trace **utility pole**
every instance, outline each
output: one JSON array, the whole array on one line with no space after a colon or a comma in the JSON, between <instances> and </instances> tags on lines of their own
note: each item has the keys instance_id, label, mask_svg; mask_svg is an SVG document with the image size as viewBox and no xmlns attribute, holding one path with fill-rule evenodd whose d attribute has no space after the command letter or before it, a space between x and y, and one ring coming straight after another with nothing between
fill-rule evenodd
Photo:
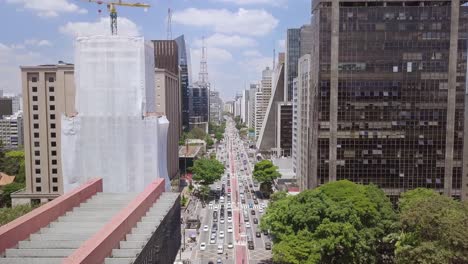
<instances>
[{"instance_id":1,"label":"utility pole","mask_svg":"<svg viewBox=\"0 0 468 264\"><path fill-rule=\"evenodd\" d=\"M167 25L167 34L166 39L168 40L172 40L172 12L171 8L168 8Z\"/></svg>"}]
</instances>

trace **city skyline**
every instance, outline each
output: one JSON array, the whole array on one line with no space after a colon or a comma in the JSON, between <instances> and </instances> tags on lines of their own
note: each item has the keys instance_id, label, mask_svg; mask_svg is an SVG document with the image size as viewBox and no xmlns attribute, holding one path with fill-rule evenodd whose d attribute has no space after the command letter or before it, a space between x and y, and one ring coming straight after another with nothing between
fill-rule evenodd
<instances>
[{"instance_id":1,"label":"city skyline","mask_svg":"<svg viewBox=\"0 0 468 264\"><path fill-rule=\"evenodd\" d=\"M192 60L192 76L197 76L201 51L202 39L204 35L207 45L211 87L219 91L223 100L232 98L237 90L247 89L250 83L258 80L262 70L267 66L271 67L273 62L273 50L283 51L287 28L299 26L310 21L310 14L303 6L308 6L310 1L302 0L252 0L242 1L234 0L188 1L150 0L146 2L153 6L146 12L140 9L124 8L118 9L119 35L140 35L148 39L166 39L167 10L169 6L172 10L172 34L173 38L183 34L190 49ZM20 93L20 65L56 64L60 60L73 64L73 36L85 34L110 34L107 7L81 1L62 0L45 2L9 0L0 3L0 15L17 26L13 27L1 27L0 34L4 36L0 42L0 56L4 58L0 62L0 67L5 70L0 73L0 88L9 93ZM206 19L192 19L202 17ZM246 87L241 86L245 83Z\"/></svg>"}]
</instances>

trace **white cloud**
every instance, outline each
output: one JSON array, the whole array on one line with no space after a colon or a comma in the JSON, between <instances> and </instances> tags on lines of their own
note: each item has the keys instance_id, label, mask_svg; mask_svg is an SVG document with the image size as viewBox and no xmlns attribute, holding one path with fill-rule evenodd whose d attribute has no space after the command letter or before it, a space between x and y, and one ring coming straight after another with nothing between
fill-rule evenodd
<instances>
[{"instance_id":1,"label":"white cloud","mask_svg":"<svg viewBox=\"0 0 468 264\"><path fill-rule=\"evenodd\" d=\"M225 9L205 9L189 8L184 10L174 13L172 18L174 23L178 23L184 25L199 27L210 27L215 31L221 33L234 33L255 36L262 36L271 32L278 24L278 20L265 10L251 9L246 9L240 8L236 13Z\"/></svg>"},{"instance_id":2,"label":"white cloud","mask_svg":"<svg viewBox=\"0 0 468 264\"><path fill-rule=\"evenodd\" d=\"M261 73L266 67L270 67L271 69L273 62L273 58L268 56L258 56L250 58L246 60L241 61L240 64L243 68L249 69L257 79L261 78Z\"/></svg>"},{"instance_id":3,"label":"white cloud","mask_svg":"<svg viewBox=\"0 0 468 264\"><path fill-rule=\"evenodd\" d=\"M285 4L287 0L213 0L217 2L231 3L239 5L249 5L262 4L266 4L270 5L277 6Z\"/></svg>"},{"instance_id":4,"label":"white cloud","mask_svg":"<svg viewBox=\"0 0 468 264\"><path fill-rule=\"evenodd\" d=\"M10 92L19 93L21 89L21 77L20 70L19 66L25 66L36 65L45 63L49 62L45 57L38 53L34 52L29 49L25 49L23 45L8 45L0 43L0 89Z\"/></svg>"},{"instance_id":5,"label":"white cloud","mask_svg":"<svg viewBox=\"0 0 468 264\"><path fill-rule=\"evenodd\" d=\"M238 35L228 35L217 33L215 34L210 36L206 38L205 39L205 43L207 47L250 47L255 46L258 44L254 39L246 37L242 37ZM195 42L195 46L201 47L202 45L202 39L197 39Z\"/></svg>"},{"instance_id":6,"label":"white cloud","mask_svg":"<svg viewBox=\"0 0 468 264\"><path fill-rule=\"evenodd\" d=\"M24 44L28 46L36 46L40 47L49 46L49 47L53 45L52 44L51 42L47 40L29 39L25 41Z\"/></svg>"},{"instance_id":7,"label":"white cloud","mask_svg":"<svg viewBox=\"0 0 468 264\"><path fill-rule=\"evenodd\" d=\"M14 4L18 4L22 6L22 8L31 10L37 12L37 15L41 17L55 17L62 13L77 13L82 14L87 13L86 9L81 8L75 4L72 3L68 0L6 0L7 3Z\"/></svg>"},{"instance_id":8,"label":"white cloud","mask_svg":"<svg viewBox=\"0 0 468 264\"><path fill-rule=\"evenodd\" d=\"M69 22L65 25L60 27L59 30L62 34L68 35L74 37L82 36L101 35L110 35L110 22L109 17L105 17L95 22ZM124 17L119 17L118 26L118 34L125 36L136 36L140 35L140 28L132 21Z\"/></svg>"},{"instance_id":9,"label":"white cloud","mask_svg":"<svg viewBox=\"0 0 468 264\"><path fill-rule=\"evenodd\" d=\"M286 44L285 39L280 39L282 40L278 40L278 44L277 44L279 48L281 51L285 51L286 47Z\"/></svg>"},{"instance_id":10,"label":"white cloud","mask_svg":"<svg viewBox=\"0 0 468 264\"><path fill-rule=\"evenodd\" d=\"M260 57L261 55L261 53L257 50L247 50L242 53L242 54L247 57Z\"/></svg>"}]
</instances>

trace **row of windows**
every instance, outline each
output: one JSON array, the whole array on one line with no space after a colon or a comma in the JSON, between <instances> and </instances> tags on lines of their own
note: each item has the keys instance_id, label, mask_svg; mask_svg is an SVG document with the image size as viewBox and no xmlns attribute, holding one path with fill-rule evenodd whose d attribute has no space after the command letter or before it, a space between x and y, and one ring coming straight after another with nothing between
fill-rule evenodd
<instances>
[{"instance_id":1,"label":"row of windows","mask_svg":"<svg viewBox=\"0 0 468 264\"><path fill-rule=\"evenodd\" d=\"M38 78L36 77L31 77L31 82L35 83L38 82ZM53 77L49 77L48 80L48 82L54 82L55 80L55 78Z\"/></svg>"},{"instance_id":2,"label":"row of windows","mask_svg":"<svg viewBox=\"0 0 468 264\"><path fill-rule=\"evenodd\" d=\"M56 132L52 132L51 134L51 138L56 138ZM37 132L34 133L34 138L39 138L39 133Z\"/></svg>"},{"instance_id":3,"label":"row of windows","mask_svg":"<svg viewBox=\"0 0 468 264\"><path fill-rule=\"evenodd\" d=\"M37 141L34 142L34 147L40 147L40 143ZM57 145L55 141L51 141L51 145L52 147L56 147L56 145Z\"/></svg>"},{"instance_id":4,"label":"row of windows","mask_svg":"<svg viewBox=\"0 0 468 264\"><path fill-rule=\"evenodd\" d=\"M53 186L52 189L53 192L58 192L58 187L57 186ZM36 188L36 192L41 192L42 190L41 186L37 186Z\"/></svg>"},{"instance_id":5,"label":"row of windows","mask_svg":"<svg viewBox=\"0 0 468 264\"><path fill-rule=\"evenodd\" d=\"M33 102L37 102L38 100L38 96L32 96L32 100ZM55 101L55 96L51 95L50 97L49 95L49 101Z\"/></svg>"},{"instance_id":6,"label":"row of windows","mask_svg":"<svg viewBox=\"0 0 468 264\"><path fill-rule=\"evenodd\" d=\"M35 93L38 91L37 87L33 86L35 87L32 87L32 92ZM54 92L54 87L50 86L49 88L49 92Z\"/></svg>"}]
</instances>

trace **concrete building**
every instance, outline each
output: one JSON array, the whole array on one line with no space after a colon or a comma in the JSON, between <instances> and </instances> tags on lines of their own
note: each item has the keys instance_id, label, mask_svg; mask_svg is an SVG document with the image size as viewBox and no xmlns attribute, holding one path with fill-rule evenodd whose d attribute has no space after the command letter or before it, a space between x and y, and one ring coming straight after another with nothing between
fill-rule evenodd
<instances>
[{"instance_id":1,"label":"concrete building","mask_svg":"<svg viewBox=\"0 0 468 264\"><path fill-rule=\"evenodd\" d=\"M466 64L466 39L463 31L468 22L468 10L463 1L402 1L394 2L313 0L312 5L312 19L314 47L311 54L312 68L310 73L312 82L309 91L309 125L302 124L303 131L307 126L309 142L307 146L308 158L302 157L307 163L308 172L299 176L306 178L303 188L313 188L327 182L345 179L364 184L373 183L379 186L390 196L398 196L401 192L418 187L426 187L463 200L468 200L468 158L468 136L466 84L466 68L458 66Z\"/></svg>"},{"instance_id":2,"label":"concrete building","mask_svg":"<svg viewBox=\"0 0 468 264\"><path fill-rule=\"evenodd\" d=\"M165 115L169 122L167 149L167 167L170 180L178 178L179 174L178 165L178 149L181 130L181 114L179 80L178 76L166 69L162 69L156 68L155 70L156 108L156 112L161 115Z\"/></svg>"},{"instance_id":3,"label":"concrete building","mask_svg":"<svg viewBox=\"0 0 468 264\"><path fill-rule=\"evenodd\" d=\"M199 127L208 133L209 113L209 84L205 84L197 82L189 87L190 96L189 97L190 109L189 126L191 130L195 127Z\"/></svg>"},{"instance_id":4,"label":"concrete building","mask_svg":"<svg viewBox=\"0 0 468 264\"><path fill-rule=\"evenodd\" d=\"M12 112L15 113L16 113L22 110L22 99L21 95L17 95L13 97L12 98Z\"/></svg>"},{"instance_id":5,"label":"concrete building","mask_svg":"<svg viewBox=\"0 0 468 264\"><path fill-rule=\"evenodd\" d=\"M293 112L292 117L293 115L292 124L292 154L291 152L292 160L292 168L295 174L297 170L297 150L298 126L298 79L296 76L293 81Z\"/></svg>"},{"instance_id":6,"label":"concrete building","mask_svg":"<svg viewBox=\"0 0 468 264\"><path fill-rule=\"evenodd\" d=\"M177 42L173 40L154 40L155 74L155 82L156 96L155 100L156 111L158 114L165 115L169 122L167 149L167 165L169 177L171 180L179 177L178 162L178 144L182 131L182 98L179 80L179 55Z\"/></svg>"},{"instance_id":7,"label":"concrete building","mask_svg":"<svg viewBox=\"0 0 468 264\"><path fill-rule=\"evenodd\" d=\"M23 139L24 137L22 112L20 110L14 114L10 116L5 116L0 119L0 138L3 148L11 149L15 149L23 146Z\"/></svg>"},{"instance_id":8,"label":"concrete building","mask_svg":"<svg viewBox=\"0 0 468 264\"><path fill-rule=\"evenodd\" d=\"M283 132L283 136L287 133L279 125L288 123L289 122L280 120L286 117L283 115L278 116L278 107L284 100L284 92L282 89L284 86L284 63L279 63L275 69L273 84L273 88L271 90L271 95L268 100L262 125L256 144L257 149L261 152L267 154L272 154L276 155L282 152L279 146L283 140L283 138L277 138L281 135L277 134L279 128ZM289 124L285 129L291 129L292 132L292 128ZM288 140L290 145L292 138ZM292 118L292 110L291 112L291 120Z\"/></svg>"},{"instance_id":9,"label":"concrete building","mask_svg":"<svg viewBox=\"0 0 468 264\"><path fill-rule=\"evenodd\" d=\"M26 185L24 192L13 194L11 199L29 203L32 199L41 202L45 202L58 196L63 193L61 150L61 118L62 114L71 115L75 114L75 101L74 66L70 64L59 63L55 65L25 66L21 67L23 104L25 165Z\"/></svg>"},{"instance_id":10,"label":"concrete building","mask_svg":"<svg viewBox=\"0 0 468 264\"><path fill-rule=\"evenodd\" d=\"M260 134L260 132L266 113L268 106L272 93L273 71L267 66L266 69L262 71L262 79L260 83L260 87L259 91L255 95L255 132L257 139Z\"/></svg>"},{"instance_id":11,"label":"concrete building","mask_svg":"<svg viewBox=\"0 0 468 264\"><path fill-rule=\"evenodd\" d=\"M7 116L9 116L13 114L13 99L9 97L0 97L0 117Z\"/></svg>"},{"instance_id":12,"label":"concrete building","mask_svg":"<svg viewBox=\"0 0 468 264\"><path fill-rule=\"evenodd\" d=\"M224 111L231 114L234 114L234 102L232 101L227 101L226 103L225 101L224 107Z\"/></svg>"},{"instance_id":13,"label":"concrete building","mask_svg":"<svg viewBox=\"0 0 468 264\"><path fill-rule=\"evenodd\" d=\"M175 39L178 47L179 68L180 76L179 75L180 81L180 85L182 102L181 106L182 112L182 128L185 132L189 130L189 125L190 103L190 93L189 86L191 83L191 74L190 55L189 50L186 44L184 34Z\"/></svg>"},{"instance_id":14,"label":"concrete building","mask_svg":"<svg viewBox=\"0 0 468 264\"><path fill-rule=\"evenodd\" d=\"M276 109L277 110L276 117L277 118L276 125L276 155L279 157L283 156L286 157L290 157L292 154L292 140L293 124L292 120L293 112L293 102L278 102Z\"/></svg>"},{"instance_id":15,"label":"concrete building","mask_svg":"<svg viewBox=\"0 0 468 264\"><path fill-rule=\"evenodd\" d=\"M255 95L259 88L259 85L257 84L250 84L249 95L248 114L248 120L247 122L248 128L254 128L255 126Z\"/></svg>"},{"instance_id":16,"label":"concrete building","mask_svg":"<svg viewBox=\"0 0 468 264\"><path fill-rule=\"evenodd\" d=\"M210 122L212 122L216 124L220 124L222 121L223 117L222 113L223 111L223 103L219 95L219 91L213 90L214 91L210 91L210 109L209 107L210 115Z\"/></svg>"},{"instance_id":17,"label":"concrete building","mask_svg":"<svg viewBox=\"0 0 468 264\"><path fill-rule=\"evenodd\" d=\"M244 90L242 91L241 104L241 122L245 124L247 124L248 123L249 111L250 91L248 90Z\"/></svg>"},{"instance_id":18,"label":"concrete building","mask_svg":"<svg viewBox=\"0 0 468 264\"><path fill-rule=\"evenodd\" d=\"M242 94L237 94L234 101L234 116L239 118L241 117L242 109Z\"/></svg>"}]
</instances>

